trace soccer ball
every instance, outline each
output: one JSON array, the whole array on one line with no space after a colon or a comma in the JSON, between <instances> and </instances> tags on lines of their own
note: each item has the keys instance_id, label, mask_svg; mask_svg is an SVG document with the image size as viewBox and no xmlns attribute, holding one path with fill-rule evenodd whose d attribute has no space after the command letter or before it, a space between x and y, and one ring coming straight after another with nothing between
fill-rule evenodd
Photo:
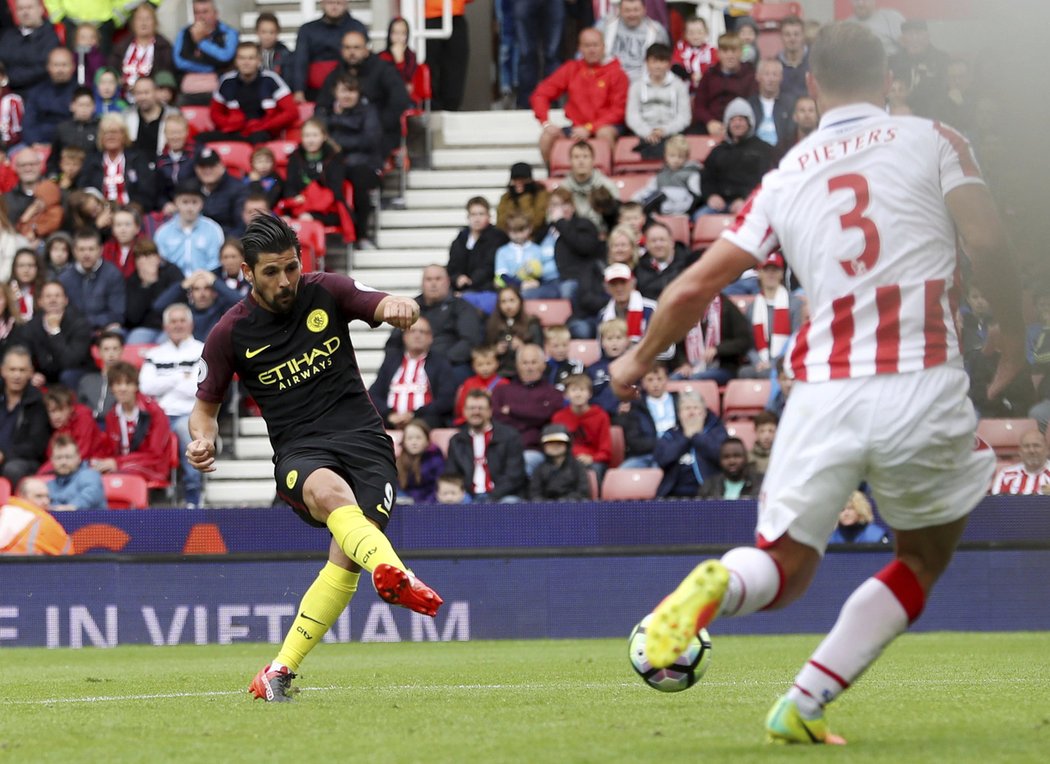
<instances>
[{"instance_id":1,"label":"soccer ball","mask_svg":"<svg viewBox=\"0 0 1050 764\"><path fill-rule=\"evenodd\" d=\"M650 687L663 692L678 692L693 686L705 673L710 663L712 646L708 632L704 629L691 641L685 650L671 666L659 670L651 666L645 654L646 636L647 628L653 616L649 614L635 626L628 639L629 657L633 669Z\"/></svg>"}]
</instances>

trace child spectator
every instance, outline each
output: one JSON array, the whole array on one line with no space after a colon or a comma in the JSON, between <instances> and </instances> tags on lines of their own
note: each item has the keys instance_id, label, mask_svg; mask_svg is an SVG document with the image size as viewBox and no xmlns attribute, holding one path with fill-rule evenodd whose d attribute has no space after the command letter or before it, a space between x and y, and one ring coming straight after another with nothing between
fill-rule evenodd
<instances>
[{"instance_id":1,"label":"child spectator","mask_svg":"<svg viewBox=\"0 0 1050 764\"><path fill-rule=\"evenodd\" d=\"M437 486L437 479L444 472L445 460L439 447L430 442L430 427L422 419L413 419L404 425L401 451L396 460L399 488L398 502L407 503L429 503L435 501ZM409 501L403 502L406 497Z\"/></svg>"},{"instance_id":2,"label":"child spectator","mask_svg":"<svg viewBox=\"0 0 1050 764\"><path fill-rule=\"evenodd\" d=\"M567 378L565 385L565 393L570 405L554 413L551 419L552 424L562 424L572 436L572 455L583 465L596 473L599 485L608 467L611 455L610 418L608 413L599 407L590 403L593 385L587 374L578 374Z\"/></svg>"},{"instance_id":3,"label":"child spectator","mask_svg":"<svg viewBox=\"0 0 1050 764\"><path fill-rule=\"evenodd\" d=\"M512 165L510 169L510 180L506 192L501 196L497 208L497 226L509 234L510 230L508 226L509 220L516 215L525 216L529 222L533 231L544 231L546 219L549 194L545 186L534 181L531 164L519 162Z\"/></svg>"},{"instance_id":4,"label":"child spectator","mask_svg":"<svg viewBox=\"0 0 1050 764\"><path fill-rule=\"evenodd\" d=\"M74 146L68 146L61 149L59 155L57 172L52 178L58 185L64 195L76 188L82 171L86 161L87 151L82 148Z\"/></svg>"},{"instance_id":5,"label":"child spectator","mask_svg":"<svg viewBox=\"0 0 1050 764\"><path fill-rule=\"evenodd\" d=\"M681 78L688 81L690 93L695 93L703 76L710 68L718 63L718 50L709 44L709 31L706 21L702 18L693 16L686 21L683 38L677 42L672 57L672 71Z\"/></svg>"},{"instance_id":6,"label":"child spectator","mask_svg":"<svg viewBox=\"0 0 1050 764\"><path fill-rule=\"evenodd\" d=\"M93 81L95 97L95 104L94 115L100 118L110 113L122 114L128 110L128 104L120 95L118 74L114 70L107 67L102 67L96 73Z\"/></svg>"},{"instance_id":7,"label":"child spectator","mask_svg":"<svg viewBox=\"0 0 1050 764\"><path fill-rule=\"evenodd\" d=\"M106 417L105 433L112 445L112 456L92 460L91 467L104 474L118 472L139 475L149 482L166 483L169 479L170 438L171 432L167 416L154 400L140 393L138 383L139 372L132 364L120 360L111 366L107 374L107 380L117 403Z\"/></svg>"},{"instance_id":8,"label":"child spectator","mask_svg":"<svg viewBox=\"0 0 1050 764\"><path fill-rule=\"evenodd\" d=\"M757 43L758 31L757 23L752 19L748 17L744 17L737 20L735 31L740 41L741 47L740 61L744 63L753 65L757 63L758 57Z\"/></svg>"},{"instance_id":9,"label":"child spectator","mask_svg":"<svg viewBox=\"0 0 1050 764\"><path fill-rule=\"evenodd\" d=\"M268 204L271 209L276 206L283 196L284 183L276 171L276 161L274 153L268 146L257 146L252 152L250 159L250 169L248 177L248 194L264 194Z\"/></svg>"},{"instance_id":10,"label":"child spectator","mask_svg":"<svg viewBox=\"0 0 1050 764\"><path fill-rule=\"evenodd\" d=\"M554 269L556 280L556 267L551 256L549 267L545 268L542 249L531 239L532 227L525 214L518 213L509 216L506 221L506 230L511 241L496 250L495 269L495 282L498 287L513 286L524 292L539 286L545 270Z\"/></svg>"},{"instance_id":11,"label":"child spectator","mask_svg":"<svg viewBox=\"0 0 1050 764\"><path fill-rule=\"evenodd\" d=\"M162 258L176 265L187 276L199 270L213 270L219 266L218 253L224 239L223 229L213 220L202 215L203 205L203 195L197 179L191 178L182 182L176 191L175 200L177 215L164 224L157 230L154 240Z\"/></svg>"},{"instance_id":12,"label":"child spectator","mask_svg":"<svg viewBox=\"0 0 1050 764\"><path fill-rule=\"evenodd\" d=\"M464 381L458 390L453 412L453 425L458 427L465 423L463 408L467 396L472 389L486 389L490 394L498 386L507 383L507 378L498 374L499 362L496 349L491 344L471 349L471 357L472 367L475 374Z\"/></svg>"},{"instance_id":13,"label":"child spectator","mask_svg":"<svg viewBox=\"0 0 1050 764\"><path fill-rule=\"evenodd\" d=\"M312 118L305 122L302 128L300 145L290 154L283 200L280 205L284 212L294 218L309 220L318 220L326 226L340 226L345 240L353 240L353 223L344 194L345 175L339 151L330 140L324 122L317 118Z\"/></svg>"},{"instance_id":14,"label":"child spectator","mask_svg":"<svg viewBox=\"0 0 1050 764\"><path fill-rule=\"evenodd\" d=\"M766 405L766 410L778 417L782 417L785 406L793 385L793 379L785 367L783 356L776 361L776 366L777 374L776 383L771 390L770 400Z\"/></svg>"},{"instance_id":15,"label":"child spectator","mask_svg":"<svg viewBox=\"0 0 1050 764\"><path fill-rule=\"evenodd\" d=\"M569 453L572 438L567 428L563 424L551 423L543 428L540 439L544 456L543 462L538 465L532 474L529 485L528 498L532 501L557 501L561 500L582 501L590 498L590 486L586 467L578 458Z\"/></svg>"},{"instance_id":16,"label":"child spectator","mask_svg":"<svg viewBox=\"0 0 1050 764\"><path fill-rule=\"evenodd\" d=\"M621 406L613 421L624 429L626 457L621 467L630 468L652 468L657 466L653 453L656 442L663 434L678 425L677 410L677 396L667 391L668 369L666 362L657 361L641 380L642 395L631 403L625 412Z\"/></svg>"},{"instance_id":17,"label":"child spectator","mask_svg":"<svg viewBox=\"0 0 1050 764\"><path fill-rule=\"evenodd\" d=\"M646 159L656 159L662 155L663 145L667 138L682 132L689 126L692 118L688 87L683 81L670 73L671 61L670 47L662 43L654 43L645 52L645 73L630 86L626 111L626 125L639 139L634 151Z\"/></svg>"},{"instance_id":18,"label":"child spectator","mask_svg":"<svg viewBox=\"0 0 1050 764\"><path fill-rule=\"evenodd\" d=\"M701 485L699 495L700 499L711 499L734 500L741 498L754 498L758 497L764 475L756 470L749 462L745 445L739 438L729 437L722 442L719 451L719 462L720 472L713 475Z\"/></svg>"},{"instance_id":19,"label":"child spectator","mask_svg":"<svg viewBox=\"0 0 1050 764\"><path fill-rule=\"evenodd\" d=\"M64 436L73 440L77 447L79 455L88 460L111 455L112 446L108 438L101 432L90 408L76 400L73 391L63 385L51 385L44 394L44 403L52 430L52 435L48 443L46 452L47 460L38 470L38 474L46 474L54 471L52 460L53 452L57 438Z\"/></svg>"},{"instance_id":20,"label":"child spectator","mask_svg":"<svg viewBox=\"0 0 1050 764\"><path fill-rule=\"evenodd\" d=\"M24 113L24 103L22 97L10 88L5 64L0 61L0 151L6 152L12 147L17 145L21 142L22 128Z\"/></svg>"},{"instance_id":21,"label":"child spectator","mask_svg":"<svg viewBox=\"0 0 1050 764\"><path fill-rule=\"evenodd\" d=\"M735 33L726 33L719 37L718 44L719 62L700 81L695 92L693 103L693 122L714 138L720 140L725 131L723 120L726 107L735 98L747 98L755 92L755 75L753 66L741 63L742 45L740 38Z\"/></svg>"},{"instance_id":22,"label":"child spectator","mask_svg":"<svg viewBox=\"0 0 1050 764\"><path fill-rule=\"evenodd\" d=\"M119 269L125 278L130 277L135 271L135 259L132 252L133 245L141 234L142 219L138 208L131 206L126 206L118 209L114 212L110 238L105 241L102 251L102 258L111 263Z\"/></svg>"},{"instance_id":23,"label":"child spectator","mask_svg":"<svg viewBox=\"0 0 1050 764\"><path fill-rule=\"evenodd\" d=\"M699 209L702 196L701 191L701 167L696 163L689 160L689 144L684 136L676 135L668 139L664 145L664 164L660 171L652 177L648 183L634 195L633 200L644 205L644 209L666 215L691 215Z\"/></svg>"},{"instance_id":24,"label":"child spectator","mask_svg":"<svg viewBox=\"0 0 1050 764\"><path fill-rule=\"evenodd\" d=\"M569 358L571 334L567 326L561 325L543 328L544 342L544 348L547 358L547 364L546 381L551 384L557 389L564 392L566 380L571 376L584 373L584 366L580 361Z\"/></svg>"},{"instance_id":25,"label":"child spectator","mask_svg":"<svg viewBox=\"0 0 1050 764\"><path fill-rule=\"evenodd\" d=\"M255 26L255 30L259 45L262 70L274 72L287 81L286 70L290 70L291 57L294 55L279 38L281 27L277 16L270 12L263 12L258 15Z\"/></svg>"},{"instance_id":26,"label":"child spectator","mask_svg":"<svg viewBox=\"0 0 1050 764\"><path fill-rule=\"evenodd\" d=\"M509 240L502 230L491 224L491 207L486 198L479 196L469 199L466 206L468 225L461 230L451 245L447 269L454 290L458 292L472 292L476 299L468 300L486 313L492 313L493 305L492 299L480 299L486 294L490 296L493 287L495 252Z\"/></svg>"},{"instance_id":27,"label":"child spectator","mask_svg":"<svg viewBox=\"0 0 1050 764\"><path fill-rule=\"evenodd\" d=\"M104 67L105 58L100 48L100 39L98 27L90 23L79 23L76 27L73 47L76 70L76 80L79 85L97 84L97 75ZM119 80L116 86L119 90Z\"/></svg>"},{"instance_id":28,"label":"child spectator","mask_svg":"<svg viewBox=\"0 0 1050 764\"><path fill-rule=\"evenodd\" d=\"M106 509L107 507L101 475L84 461L75 439L68 435L64 434L53 438L51 447L54 476L49 485L52 511L71 511L81 509Z\"/></svg>"},{"instance_id":29,"label":"child spectator","mask_svg":"<svg viewBox=\"0 0 1050 764\"><path fill-rule=\"evenodd\" d=\"M526 344L534 344L538 345L542 343L542 330L538 320L525 312L523 299L519 291L513 286L505 286L498 291L496 308L488 318L486 328L485 343L495 348L499 361L499 372L502 376L511 377L516 374L516 355L518 350Z\"/></svg>"},{"instance_id":30,"label":"child spectator","mask_svg":"<svg viewBox=\"0 0 1050 764\"><path fill-rule=\"evenodd\" d=\"M626 322L621 319L615 318L601 322L598 333L602 354L600 359L586 368L586 373L592 381L592 402L598 405L611 415L619 410L619 402L610 384L609 367L611 362L625 353L629 346Z\"/></svg>"},{"instance_id":31,"label":"child spectator","mask_svg":"<svg viewBox=\"0 0 1050 764\"><path fill-rule=\"evenodd\" d=\"M52 280L57 279L59 275L72 266L72 250L73 242L70 234L63 230L53 234L46 239L44 249L44 262L47 271L46 279Z\"/></svg>"},{"instance_id":32,"label":"child spectator","mask_svg":"<svg viewBox=\"0 0 1050 764\"><path fill-rule=\"evenodd\" d=\"M379 54L379 58L394 64L408 92L409 96L413 97L413 81L418 66L416 54L409 48L409 41L410 31L407 22L402 17L396 17L390 21L387 35L386 48Z\"/></svg>"},{"instance_id":33,"label":"child spectator","mask_svg":"<svg viewBox=\"0 0 1050 764\"><path fill-rule=\"evenodd\" d=\"M463 477L459 475L446 474L441 476L437 479L436 501L440 504L451 505L455 505L468 504L472 503L472 498L465 490Z\"/></svg>"},{"instance_id":34,"label":"child spectator","mask_svg":"<svg viewBox=\"0 0 1050 764\"><path fill-rule=\"evenodd\" d=\"M167 115L163 124L165 142L163 151L155 162L161 189L160 196L164 203L163 210L165 216L175 215L174 196L175 189L183 180L194 178L194 164L196 157L196 146L191 139L188 120L181 113L175 112Z\"/></svg>"},{"instance_id":35,"label":"child spectator","mask_svg":"<svg viewBox=\"0 0 1050 764\"><path fill-rule=\"evenodd\" d=\"M634 232L632 243L636 248L641 238L644 230L648 222L648 217L642 204L634 200L620 204L618 212L617 228L625 226Z\"/></svg>"},{"instance_id":36,"label":"child spectator","mask_svg":"<svg viewBox=\"0 0 1050 764\"><path fill-rule=\"evenodd\" d=\"M24 248L16 252L12 267L12 277L10 282L11 292L10 297L11 313L19 315L23 321L31 320L35 307L35 300L46 280L46 275L43 270L40 260L32 249ZM17 312L13 309L17 305Z\"/></svg>"},{"instance_id":37,"label":"child spectator","mask_svg":"<svg viewBox=\"0 0 1050 764\"><path fill-rule=\"evenodd\" d=\"M28 340L24 327L24 320L19 309L19 305L14 296L13 288L9 285L4 284L0 286L0 358L8 347L27 344ZM31 254L31 250L21 250L23 252Z\"/></svg>"},{"instance_id":38,"label":"child spectator","mask_svg":"<svg viewBox=\"0 0 1050 764\"><path fill-rule=\"evenodd\" d=\"M251 289L251 285L245 278L240 265L245 261L243 246L238 238L228 236L223 243L219 256L220 263L219 268L213 271L218 279L223 281L229 289L236 292L242 297L246 296Z\"/></svg>"},{"instance_id":39,"label":"child spectator","mask_svg":"<svg viewBox=\"0 0 1050 764\"><path fill-rule=\"evenodd\" d=\"M174 74L170 71L162 70L156 72L153 77L157 92L158 101L164 106L170 107L174 105L178 94L178 86Z\"/></svg>"},{"instance_id":40,"label":"child spectator","mask_svg":"<svg viewBox=\"0 0 1050 764\"><path fill-rule=\"evenodd\" d=\"M93 90L88 85L75 88L69 107L71 117L58 124L46 166L48 175L53 176L59 172L61 155L66 148L73 147L80 148L85 152L97 150L99 118L95 113L95 98Z\"/></svg>"},{"instance_id":41,"label":"child spectator","mask_svg":"<svg viewBox=\"0 0 1050 764\"><path fill-rule=\"evenodd\" d=\"M654 459L665 474L656 493L660 497L696 497L702 485L719 471L720 448L723 441L728 437L725 427L717 416L708 411L701 397L694 392L681 392L678 397L678 425L665 433L657 440L654 450Z\"/></svg>"},{"instance_id":42,"label":"child spectator","mask_svg":"<svg viewBox=\"0 0 1050 764\"><path fill-rule=\"evenodd\" d=\"M762 411L753 418L755 429L755 442L749 455L749 463L753 465L757 471L764 474L768 469L769 460L779 421L778 417L770 411Z\"/></svg>"},{"instance_id":43,"label":"child spectator","mask_svg":"<svg viewBox=\"0 0 1050 764\"><path fill-rule=\"evenodd\" d=\"M875 523L871 503L861 491L854 491L846 505L840 513L838 525L829 539L829 544L842 544L863 543L886 544L889 540L885 530Z\"/></svg>"}]
</instances>

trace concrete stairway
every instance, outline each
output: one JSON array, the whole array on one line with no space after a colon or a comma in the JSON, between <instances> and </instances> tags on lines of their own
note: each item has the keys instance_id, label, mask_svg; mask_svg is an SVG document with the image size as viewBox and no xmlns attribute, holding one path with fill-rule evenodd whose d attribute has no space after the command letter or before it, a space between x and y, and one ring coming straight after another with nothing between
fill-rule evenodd
<instances>
[{"instance_id":1,"label":"concrete stairway","mask_svg":"<svg viewBox=\"0 0 1050 764\"><path fill-rule=\"evenodd\" d=\"M546 177L536 146L540 128L530 113L521 110L434 114L432 120L435 147L430 170L414 169L410 172L404 210L381 210L379 218L378 249L352 252L350 275L375 289L412 296L419 292L422 270L427 264L447 264L449 245L466 221L465 201L474 196L484 196L495 206L508 181L510 164L521 161L532 163L536 178ZM272 454L262 419L241 419L235 453L225 453L217 471L207 478L205 500L211 506L249 506L268 505L274 497ZM385 328L370 330L359 324L350 329L366 384L371 384L383 357L382 349L389 333Z\"/></svg>"}]
</instances>

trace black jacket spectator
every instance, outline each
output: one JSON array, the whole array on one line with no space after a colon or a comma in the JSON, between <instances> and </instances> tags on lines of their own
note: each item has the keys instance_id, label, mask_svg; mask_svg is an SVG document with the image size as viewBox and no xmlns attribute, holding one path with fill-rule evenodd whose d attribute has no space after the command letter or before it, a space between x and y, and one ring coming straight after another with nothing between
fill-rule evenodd
<instances>
[{"instance_id":1,"label":"black jacket spectator","mask_svg":"<svg viewBox=\"0 0 1050 764\"><path fill-rule=\"evenodd\" d=\"M4 29L0 36L0 56L5 64L10 87L17 92L24 93L30 88L47 80L46 65L50 51L60 44L53 25L45 19L41 25L28 35L23 35L16 21L14 26ZM68 98L66 112L68 115Z\"/></svg>"},{"instance_id":2,"label":"black jacket spectator","mask_svg":"<svg viewBox=\"0 0 1050 764\"><path fill-rule=\"evenodd\" d=\"M238 235L243 232L244 226L242 218L242 212L248 188L242 180L235 178L228 173L224 173L217 185L211 190L202 188L202 193L204 197L203 215L210 218L231 234Z\"/></svg>"},{"instance_id":3,"label":"black jacket spectator","mask_svg":"<svg viewBox=\"0 0 1050 764\"><path fill-rule=\"evenodd\" d=\"M558 238L555 245L555 259L560 280L579 280L583 272L594 262L604 263L606 248L604 242L600 239L597 227L588 219L575 214L571 218L559 220L552 225L558 230Z\"/></svg>"},{"instance_id":4,"label":"black jacket spectator","mask_svg":"<svg viewBox=\"0 0 1050 764\"><path fill-rule=\"evenodd\" d=\"M342 60L341 54L342 38L348 32L356 30L367 37L368 31L366 26L348 13L334 21L325 17L301 25L296 39L295 52L291 65L283 75L294 92L308 93L309 70L311 66L328 62L338 62Z\"/></svg>"},{"instance_id":5,"label":"black jacket spectator","mask_svg":"<svg viewBox=\"0 0 1050 764\"><path fill-rule=\"evenodd\" d=\"M662 270L658 269L655 259L649 254L643 255L634 270L638 291L646 298L658 300L665 287L694 261L684 247L676 242L675 249L675 254L670 264Z\"/></svg>"},{"instance_id":6,"label":"black jacket spectator","mask_svg":"<svg viewBox=\"0 0 1050 764\"><path fill-rule=\"evenodd\" d=\"M482 343L483 323L476 309L461 298L450 295L444 300L436 304L426 305L421 294L415 299L420 306L420 315L430 323L433 336L431 354L441 356L453 365L469 365L471 358L471 350ZM399 357L403 351L403 344L401 332L395 330L386 344L386 352L388 356L393 353Z\"/></svg>"},{"instance_id":7,"label":"black jacket spectator","mask_svg":"<svg viewBox=\"0 0 1050 764\"><path fill-rule=\"evenodd\" d=\"M99 122L98 117L93 117L89 122L79 122L71 118L58 124L50 153L47 160L46 169L48 177L57 176L60 170L59 164L62 149L68 147L82 148L87 156L97 151L98 126Z\"/></svg>"},{"instance_id":8,"label":"black jacket spectator","mask_svg":"<svg viewBox=\"0 0 1050 764\"><path fill-rule=\"evenodd\" d=\"M365 166L376 171L382 170L384 159L382 152L383 132L378 111L373 105L362 100L356 107L339 113L329 112L320 115L326 123L330 137L342 150L342 157L344 164L352 166Z\"/></svg>"},{"instance_id":9,"label":"black jacket spectator","mask_svg":"<svg viewBox=\"0 0 1050 764\"><path fill-rule=\"evenodd\" d=\"M34 86L28 91L25 101L25 120L23 134L24 142L30 144L42 143L49 144L53 142L57 132L58 125L68 119L70 112L70 103L77 84L75 80L58 84L46 79Z\"/></svg>"},{"instance_id":10,"label":"black jacket spectator","mask_svg":"<svg viewBox=\"0 0 1050 764\"><path fill-rule=\"evenodd\" d=\"M590 487L587 470L570 452L560 467L549 461L545 461L536 467L530 479L528 497L530 501L585 500L590 499Z\"/></svg>"},{"instance_id":11,"label":"black jacket spectator","mask_svg":"<svg viewBox=\"0 0 1050 764\"><path fill-rule=\"evenodd\" d=\"M432 401L415 410L415 416L425 421L432 429L445 427L449 425L457 388L451 367L443 357L432 352L427 355L424 368L430 385ZM391 380L398 371L404 356L390 352L385 358L368 392L380 417L386 420L391 411L387 400L390 389Z\"/></svg>"},{"instance_id":12,"label":"black jacket spectator","mask_svg":"<svg viewBox=\"0 0 1050 764\"><path fill-rule=\"evenodd\" d=\"M517 432L509 426L493 421L491 438L486 453L487 466L494 487L488 494L489 499L498 500L511 495L521 496L527 488L522 445ZM464 427L452 437L449 444L445 474L462 476L467 492L473 495L474 453L472 437L468 427Z\"/></svg>"},{"instance_id":13,"label":"black jacket spectator","mask_svg":"<svg viewBox=\"0 0 1050 764\"><path fill-rule=\"evenodd\" d=\"M105 260L100 260L91 272L84 272L78 264L62 273L58 279L65 289L70 302L82 315L88 325L95 330L102 329L113 324L121 325L125 318L126 300L125 281L120 269L112 263Z\"/></svg>"},{"instance_id":14,"label":"black jacket spectator","mask_svg":"<svg viewBox=\"0 0 1050 764\"><path fill-rule=\"evenodd\" d=\"M754 188L760 183L762 176L774 166L774 148L752 134L738 143L731 144L724 141L714 148L706 161L702 175L702 189L705 199L713 194L719 194L729 205L736 199L746 199Z\"/></svg>"},{"instance_id":15,"label":"black jacket spectator","mask_svg":"<svg viewBox=\"0 0 1050 764\"><path fill-rule=\"evenodd\" d=\"M160 206L160 192L154 160L132 147L123 150L126 164L125 184L130 202L137 204L147 213L158 210ZM87 155L84 167L77 179L77 188L103 188L105 175L102 154L96 151Z\"/></svg>"},{"instance_id":16,"label":"black jacket spectator","mask_svg":"<svg viewBox=\"0 0 1050 764\"><path fill-rule=\"evenodd\" d=\"M124 327L129 330L137 328L148 328L158 330L162 328L162 308L156 308L155 304L160 296L174 284L181 283L184 277L181 269L169 262L161 260L157 281L147 286L143 284L137 272L127 278L126 287L126 299Z\"/></svg>"},{"instance_id":17,"label":"black jacket spectator","mask_svg":"<svg viewBox=\"0 0 1050 764\"><path fill-rule=\"evenodd\" d=\"M51 428L42 394L30 384L22 393L21 410L17 412L9 443L0 447L4 456L4 467L19 462L27 462L29 469L20 472L19 477L33 473L45 459L47 447L51 433ZM0 403L6 415L7 405L5 391L0 383ZM4 470L8 477L14 479L13 475Z\"/></svg>"},{"instance_id":18,"label":"black jacket spectator","mask_svg":"<svg viewBox=\"0 0 1050 764\"><path fill-rule=\"evenodd\" d=\"M726 370L734 379L737 375L740 366L747 361L747 354L754 344L754 338L752 326L748 318L743 314L732 300L723 295L721 301L720 319L721 323L721 340L716 349L719 368ZM672 369L688 362L685 350L686 342L680 342L676 347L676 353L672 363Z\"/></svg>"},{"instance_id":19,"label":"black jacket spectator","mask_svg":"<svg viewBox=\"0 0 1050 764\"><path fill-rule=\"evenodd\" d=\"M773 116L778 140L778 144L786 136L793 136L795 132L795 126L793 120L794 99L786 95L781 95L774 100L773 109ZM763 109L760 95L756 93L749 97L748 102L756 116L756 120L760 122L763 114Z\"/></svg>"},{"instance_id":20,"label":"black jacket spectator","mask_svg":"<svg viewBox=\"0 0 1050 764\"><path fill-rule=\"evenodd\" d=\"M452 284L456 284L459 277L465 275L471 279L471 285L462 291L484 291L493 289L494 267L496 250L509 241L507 234L494 225L490 225L481 232L472 250L466 247L470 232L469 228L464 227L450 246L450 253L447 268Z\"/></svg>"},{"instance_id":21,"label":"black jacket spectator","mask_svg":"<svg viewBox=\"0 0 1050 764\"><path fill-rule=\"evenodd\" d=\"M724 426L720 419L709 411L703 428L691 438L687 438L679 425L668 431L656 441L653 454L664 475L657 492L658 497L676 496L681 497L693 497L698 495L701 485L719 472L720 446L728 436Z\"/></svg>"},{"instance_id":22,"label":"black jacket spectator","mask_svg":"<svg viewBox=\"0 0 1050 764\"><path fill-rule=\"evenodd\" d=\"M643 394L640 398L631 401L630 408L626 413L618 414L613 417L613 424L618 425L623 428L625 445L625 457L631 457L652 455L657 439L657 431L655 422L646 403L647 396ZM673 407L677 412L677 397L676 393L671 393Z\"/></svg>"},{"instance_id":23,"label":"black jacket spectator","mask_svg":"<svg viewBox=\"0 0 1050 764\"><path fill-rule=\"evenodd\" d=\"M61 372L66 370L89 369L92 365L91 355L92 327L76 309L68 305L61 321L59 333L52 335L43 326L43 312L36 313L25 327L24 334L32 354L33 365L36 371L44 375L48 383L58 383Z\"/></svg>"},{"instance_id":24,"label":"black jacket spectator","mask_svg":"<svg viewBox=\"0 0 1050 764\"><path fill-rule=\"evenodd\" d=\"M401 128L400 115L411 107L411 101L395 65L370 54L358 66L351 66L341 60L339 65L326 79L318 96L317 107L323 111L330 112L333 101L334 84L341 74L350 73L358 80L362 97L377 109L383 130L381 149L384 158L400 144Z\"/></svg>"},{"instance_id":25,"label":"black jacket spectator","mask_svg":"<svg viewBox=\"0 0 1050 764\"><path fill-rule=\"evenodd\" d=\"M762 473L756 471L752 465L747 465L744 474L744 484L740 494L740 498L758 498L764 476ZM706 480L700 489L699 497L703 499L723 499L725 491L725 474L720 472Z\"/></svg>"},{"instance_id":26,"label":"black jacket spectator","mask_svg":"<svg viewBox=\"0 0 1050 764\"><path fill-rule=\"evenodd\" d=\"M605 291L604 270L604 265L602 261L594 261L586 266L577 276L578 286L577 291L573 304L573 320L593 320L609 302L609 294Z\"/></svg>"}]
</instances>

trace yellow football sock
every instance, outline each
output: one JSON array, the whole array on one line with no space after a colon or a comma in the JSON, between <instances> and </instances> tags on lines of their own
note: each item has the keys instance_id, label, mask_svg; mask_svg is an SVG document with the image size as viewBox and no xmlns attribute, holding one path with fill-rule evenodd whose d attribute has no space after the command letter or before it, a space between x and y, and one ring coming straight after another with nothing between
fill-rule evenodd
<instances>
[{"instance_id":1,"label":"yellow football sock","mask_svg":"<svg viewBox=\"0 0 1050 764\"><path fill-rule=\"evenodd\" d=\"M337 543L346 555L363 568L371 572L379 565L385 563L406 571L404 564L393 549L385 534L371 523L364 515L360 507L355 504L335 508L328 516L327 525Z\"/></svg>"},{"instance_id":2,"label":"yellow football sock","mask_svg":"<svg viewBox=\"0 0 1050 764\"><path fill-rule=\"evenodd\" d=\"M274 663L286 666L294 672L310 650L318 643L347 606L357 589L360 573L346 570L328 561L303 597L297 615Z\"/></svg>"}]
</instances>

